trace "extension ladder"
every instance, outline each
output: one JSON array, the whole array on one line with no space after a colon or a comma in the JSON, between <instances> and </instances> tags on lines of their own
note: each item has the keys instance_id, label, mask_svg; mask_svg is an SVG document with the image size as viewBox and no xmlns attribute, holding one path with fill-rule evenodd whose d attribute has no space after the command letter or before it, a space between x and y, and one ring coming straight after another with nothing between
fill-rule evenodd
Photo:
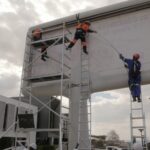
<instances>
[{"instance_id":1,"label":"extension ladder","mask_svg":"<svg viewBox=\"0 0 150 150\"><path fill-rule=\"evenodd\" d=\"M80 94L79 109L79 114L78 131L78 139L79 149L91 149L91 92L90 81L89 64L89 60L88 55L82 52L82 49L81 52L81 75L80 90ZM87 139L85 139L85 135L87 135Z\"/></svg>"},{"instance_id":2,"label":"extension ladder","mask_svg":"<svg viewBox=\"0 0 150 150\"><path fill-rule=\"evenodd\" d=\"M130 120L131 136L131 150L133 147L135 142L136 144L137 140L137 139L142 140L140 141L143 149L143 150L147 150L146 134L145 116L143 109L143 103L142 101L140 102L133 101L131 97L130 107L131 105L130 109L131 107L130 114Z\"/></svg>"}]
</instances>

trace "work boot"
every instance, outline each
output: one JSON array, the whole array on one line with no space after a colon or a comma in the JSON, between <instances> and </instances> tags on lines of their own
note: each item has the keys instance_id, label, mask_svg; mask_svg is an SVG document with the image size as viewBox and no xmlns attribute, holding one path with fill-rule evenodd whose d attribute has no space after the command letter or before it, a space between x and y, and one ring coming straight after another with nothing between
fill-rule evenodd
<instances>
[{"instance_id":1,"label":"work boot","mask_svg":"<svg viewBox=\"0 0 150 150\"><path fill-rule=\"evenodd\" d=\"M136 102L136 97L133 97L133 102Z\"/></svg>"},{"instance_id":2,"label":"work boot","mask_svg":"<svg viewBox=\"0 0 150 150\"><path fill-rule=\"evenodd\" d=\"M88 55L88 54L87 50L84 50L83 48L83 52Z\"/></svg>"},{"instance_id":3,"label":"work boot","mask_svg":"<svg viewBox=\"0 0 150 150\"><path fill-rule=\"evenodd\" d=\"M47 60L43 57L41 57L41 60L45 61Z\"/></svg>"},{"instance_id":4,"label":"work boot","mask_svg":"<svg viewBox=\"0 0 150 150\"><path fill-rule=\"evenodd\" d=\"M141 98L139 97L137 97L139 103L140 101L141 103Z\"/></svg>"},{"instance_id":5,"label":"work boot","mask_svg":"<svg viewBox=\"0 0 150 150\"><path fill-rule=\"evenodd\" d=\"M71 50L71 48L70 47L66 47L66 50Z\"/></svg>"},{"instance_id":6,"label":"work boot","mask_svg":"<svg viewBox=\"0 0 150 150\"><path fill-rule=\"evenodd\" d=\"M66 50L71 50L71 49L74 45L75 44L71 42L66 48Z\"/></svg>"},{"instance_id":7,"label":"work boot","mask_svg":"<svg viewBox=\"0 0 150 150\"><path fill-rule=\"evenodd\" d=\"M44 56L47 58L49 58L49 56L47 55Z\"/></svg>"}]
</instances>

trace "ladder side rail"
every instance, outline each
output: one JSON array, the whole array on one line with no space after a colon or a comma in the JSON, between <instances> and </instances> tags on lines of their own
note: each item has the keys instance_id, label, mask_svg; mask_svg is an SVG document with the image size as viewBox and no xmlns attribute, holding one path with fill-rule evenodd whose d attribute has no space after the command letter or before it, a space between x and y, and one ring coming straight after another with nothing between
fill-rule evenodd
<instances>
[{"instance_id":1,"label":"ladder side rail","mask_svg":"<svg viewBox=\"0 0 150 150\"><path fill-rule=\"evenodd\" d=\"M27 54L26 53L25 51L23 58L23 64L21 76L21 81L20 86L19 97L18 106L18 110L19 112L20 105L21 100L22 102L22 91L23 79L25 74L24 70L26 62L24 62L25 59ZM17 145L17 139L18 135L16 131L15 134L15 149ZM16 117L16 123L15 121L16 129L17 131L18 125L18 117ZM30 55L31 53L31 46L28 54ZM27 36L26 38L26 42L28 40ZM17 113L16 111L16 115L19 115L17 114L18 112Z\"/></svg>"},{"instance_id":2,"label":"ladder side rail","mask_svg":"<svg viewBox=\"0 0 150 150\"><path fill-rule=\"evenodd\" d=\"M78 136L77 139L78 137L77 141L77 144L81 143L80 142L80 125L81 117L80 119L81 109L81 105L80 100L81 102L81 95L80 93L80 98L79 102L78 106L79 104L78 109L79 107L78 114L78 134L77 132ZM82 51L80 51L80 58L82 64ZM81 85L80 83L79 87L80 85L80 90L81 92L81 87L82 85L81 86L82 83L81 84L81 79L80 80ZM80 73L82 69L83 68L80 68Z\"/></svg>"},{"instance_id":3,"label":"ladder side rail","mask_svg":"<svg viewBox=\"0 0 150 150\"><path fill-rule=\"evenodd\" d=\"M146 129L145 116L144 110L143 101L142 97L143 97L141 92L141 111L143 119L142 122L143 120L143 126L144 134L144 138L142 139L143 141L143 149L148 150L147 143ZM146 147L145 148L145 146L146 146Z\"/></svg>"},{"instance_id":4,"label":"ladder side rail","mask_svg":"<svg viewBox=\"0 0 150 150\"><path fill-rule=\"evenodd\" d=\"M81 81L80 88L81 98L79 104L79 117L78 122L79 120L78 127L78 140L81 140L77 143L83 142L87 150L88 148L89 150L89 145L88 143L84 143L86 142L80 134L83 131L88 131L88 135L90 134L90 130L89 127L90 129L89 123L90 125L89 114L88 101L90 98L90 87L89 83L90 85L89 69L88 59L87 55L85 55L82 51L81 49L81 56L80 54L81 58ZM81 114L81 108L82 110L81 105L83 108L83 105L86 101L87 113L83 112ZM82 123L85 124L87 123L88 127L86 130L84 129L81 130L81 125ZM87 121L81 121L81 115L85 115L83 114L87 115ZM90 140L90 136L88 139ZM90 148L91 150L91 146L90 144ZM82 149L81 147L78 149Z\"/></svg>"},{"instance_id":5,"label":"ladder side rail","mask_svg":"<svg viewBox=\"0 0 150 150\"><path fill-rule=\"evenodd\" d=\"M144 139L144 144L146 147L146 149L144 150L148 150L147 140L146 127L146 126L145 113L143 114L144 116L144 123L143 121L145 129L144 132L144 136L145 134Z\"/></svg>"},{"instance_id":6,"label":"ladder side rail","mask_svg":"<svg viewBox=\"0 0 150 150\"><path fill-rule=\"evenodd\" d=\"M89 113L90 117L89 115L90 119L89 117L90 121L89 119L90 122L89 127L90 133L89 131L90 137L90 150L91 150L91 146L92 142L91 144L92 140L91 142L92 138L91 140L92 130L92 114L91 101L91 93L92 85L91 87L92 83L92 82L90 74L90 70L88 71L89 75L89 106L90 104L89 108L90 110L89 109L90 113L89 111L90 115ZM88 56L88 68L90 68L90 64L89 55Z\"/></svg>"},{"instance_id":7,"label":"ladder side rail","mask_svg":"<svg viewBox=\"0 0 150 150\"><path fill-rule=\"evenodd\" d=\"M63 81L64 67L64 45L65 39L64 38L65 34L64 31L65 25L63 22L63 30L62 28L63 35L63 39L61 53L61 73L60 88L60 115L61 117L62 115L62 106L63 92ZM63 130L62 132L63 119L60 117L59 120L60 118L59 123L59 150L62 150L62 142Z\"/></svg>"},{"instance_id":8,"label":"ladder side rail","mask_svg":"<svg viewBox=\"0 0 150 150\"><path fill-rule=\"evenodd\" d=\"M133 116L132 111L133 107L132 102L132 97L130 93L130 127L131 141L131 150L133 147L133 143L134 139L133 134L133 125L132 118Z\"/></svg>"},{"instance_id":9,"label":"ladder side rail","mask_svg":"<svg viewBox=\"0 0 150 150\"><path fill-rule=\"evenodd\" d=\"M148 147L147 148L146 121L145 121L145 113L144 113L143 99L141 100L142 116L143 116L143 126L144 126L143 150L144 148L145 147L145 150L148 150ZM141 94L141 97L142 97L142 94ZM146 146L146 147L145 147Z\"/></svg>"}]
</instances>

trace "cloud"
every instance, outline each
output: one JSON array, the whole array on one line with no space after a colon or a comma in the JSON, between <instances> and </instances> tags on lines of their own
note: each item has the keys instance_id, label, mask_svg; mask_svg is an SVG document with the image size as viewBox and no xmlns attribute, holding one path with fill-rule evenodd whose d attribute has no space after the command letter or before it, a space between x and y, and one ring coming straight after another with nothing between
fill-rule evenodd
<instances>
[{"instance_id":1,"label":"cloud","mask_svg":"<svg viewBox=\"0 0 150 150\"><path fill-rule=\"evenodd\" d=\"M0 19L2 23L2 25L0 25L1 38L0 41L0 50L1 48L0 55L4 57L3 58L7 59L10 63L14 63L14 64L22 66L22 63L25 46L25 40L27 31L30 26L35 25L35 24L40 22L40 21L37 16L38 16L36 12L34 10L34 6L30 3L28 3L22 0L22 1L11 0L7 3L13 7L14 8L14 12L4 12L0 14Z\"/></svg>"},{"instance_id":2,"label":"cloud","mask_svg":"<svg viewBox=\"0 0 150 150\"><path fill-rule=\"evenodd\" d=\"M16 66L5 60L0 60L0 85L3 85L1 86L0 87L0 92L2 95L9 96L16 96L16 94L19 95L20 82L21 72L21 68Z\"/></svg>"},{"instance_id":3,"label":"cloud","mask_svg":"<svg viewBox=\"0 0 150 150\"><path fill-rule=\"evenodd\" d=\"M0 78L0 85L4 85L2 86L0 86L0 93L5 96L9 97L12 96L17 96L15 95L19 96L19 90L20 82L20 78L14 74L10 74L12 75L1 75Z\"/></svg>"}]
</instances>

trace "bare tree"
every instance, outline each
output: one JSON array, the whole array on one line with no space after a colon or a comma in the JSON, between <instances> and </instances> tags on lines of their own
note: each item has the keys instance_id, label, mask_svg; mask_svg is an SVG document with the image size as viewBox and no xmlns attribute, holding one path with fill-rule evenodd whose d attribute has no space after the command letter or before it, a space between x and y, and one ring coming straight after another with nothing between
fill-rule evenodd
<instances>
[{"instance_id":1,"label":"bare tree","mask_svg":"<svg viewBox=\"0 0 150 150\"><path fill-rule=\"evenodd\" d=\"M107 145L110 145L115 146L116 144L116 147L119 143L119 135L113 130L111 130L108 134L106 139L107 143Z\"/></svg>"}]
</instances>

